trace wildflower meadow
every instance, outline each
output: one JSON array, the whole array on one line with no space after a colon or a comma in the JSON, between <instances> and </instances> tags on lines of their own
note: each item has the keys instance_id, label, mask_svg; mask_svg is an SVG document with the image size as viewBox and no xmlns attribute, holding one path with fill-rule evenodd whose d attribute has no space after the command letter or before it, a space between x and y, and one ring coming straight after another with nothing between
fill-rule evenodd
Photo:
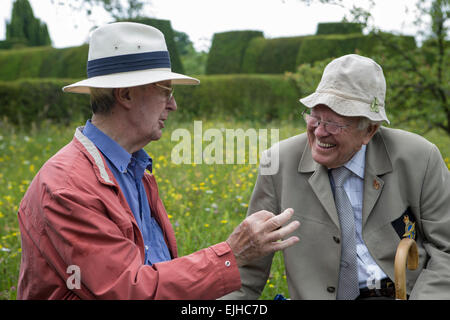
<instances>
[{"instance_id":1,"label":"wildflower meadow","mask_svg":"<svg viewBox=\"0 0 450 320\"><path fill-rule=\"evenodd\" d=\"M185 255L225 240L237 225L244 219L258 171L258 163L252 164L247 160L244 164L210 164L204 163L176 164L171 158L171 153L177 143L171 139L173 131L183 127L192 133L193 121L169 120L160 140L150 143L145 149L153 159L153 172L159 185L160 193L175 231L180 255ZM42 165L63 146L71 141L76 127L85 124L81 121L68 126L45 123L24 130L0 120L0 299L16 299L17 284L21 255L20 235L17 219L18 206L31 181ZM270 123L227 121L203 121L204 128L233 129L241 128L245 130L250 128L263 129L278 128L280 140L301 133L306 129L299 118L295 121ZM270 276L261 298L273 299L277 293L289 297L281 253L276 253ZM431 131L426 137L439 147L445 161L450 170L450 137L438 131Z\"/></svg>"}]
</instances>

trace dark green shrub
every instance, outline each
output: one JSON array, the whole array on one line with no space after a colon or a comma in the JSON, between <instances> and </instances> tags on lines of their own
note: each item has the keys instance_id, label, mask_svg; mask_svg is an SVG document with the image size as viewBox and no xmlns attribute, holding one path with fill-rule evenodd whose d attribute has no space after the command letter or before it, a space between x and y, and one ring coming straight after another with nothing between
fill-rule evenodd
<instances>
[{"instance_id":1,"label":"dark green shrub","mask_svg":"<svg viewBox=\"0 0 450 320\"><path fill-rule=\"evenodd\" d=\"M176 113L179 117L191 119L213 118L215 119L262 120L283 119L292 118L300 108L299 97L295 85L280 75L251 75L240 74L236 75L226 75L200 76L201 84L198 86L177 86L176 91L176 96L178 108Z\"/></svg>"},{"instance_id":2,"label":"dark green shrub","mask_svg":"<svg viewBox=\"0 0 450 320\"><path fill-rule=\"evenodd\" d=\"M51 45L51 41L46 24L35 17L31 6L28 0L16 0L13 5L10 21L6 23L6 40L21 40L28 46L47 46Z\"/></svg>"},{"instance_id":3,"label":"dark green shrub","mask_svg":"<svg viewBox=\"0 0 450 320\"><path fill-rule=\"evenodd\" d=\"M0 50L11 49L17 49L27 47L27 41L24 39L13 38L11 39L5 40L1 40L0 43Z\"/></svg>"},{"instance_id":4,"label":"dark green shrub","mask_svg":"<svg viewBox=\"0 0 450 320\"><path fill-rule=\"evenodd\" d=\"M88 44L80 46L57 49L49 46L45 47L34 47L11 50L0 50L0 80L8 81L23 78L85 78L88 55ZM144 18L133 21L154 26L159 29L164 33L168 49L170 53L172 69L175 72L185 73L175 45L170 21Z\"/></svg>"},{"instance_id":5,"label":"dark green shrub","mask_svg":"<svg viewBox=\"0 0 450 320\"><path fill-rule=\"evenodd\" d=\"M70 80L56 79L25 79L21 80L8 82L0 82L0 118L6 117L13 123L27 127L33 123L38 124L45 120L50 120L66 124L81 117L86 117L90 115L89 95L62 93L62 87L74 81Z\"/></svg>"},{"instance_id":6,"label":"dark green shrub","mask_svg":"<svg viewBox=\"0 0 450 320\"><path fill-rule=\"evenodd\" d=\"M338 57L347 54L359 52L367 52L369 47L371 46L370 39L366 36L359 34L353 34L351 35L326 35L310 37L304 40L298 54L296 64L300 65L304 63L310 63L332 57Z\"/></svg>"},{"instance_id":7,"label":"dark green shrub","mask_svg":"<svg viewBox=\"0 0 450 320\"><path fill-rule=\"evenodd\" d=\"M416 48L414 37L410 36L398 36L386 33L380 33L378 34L363 35L361 34L337 35L328 35L316 36L305 38L298 53L297 60L297 65L319 61L329 58L335 57L339 57L346 54L356 53L369 56L377 52L383 51L386 54L396 54L396 51L391 48L391 44L400 46L405 50Z\"/></svg>"},{"instance_id":8,"label":"dark green shrub","mask_svg":"<svg viewBox=\"0 0 450 320\"><path fill-rule=\"evenodd\" d=\"M303 41L306 37L292 37L268 39L260 38L256 38L252 39L245 53L241 73L258 73L281 74L287 71L294 72L297 66L296 61L298 53Z\"/></svg>"},{"instance_id":9,"label":"dark green shrub","mask_svg":"<svg viewBox=\"0 0 450 320\"><path fill-rule=\"evenodd\" d=\"M197 86L177 86L175 96L179 110L172 116L186 119L202 119L207 118L249 120L267 120L292 118L300 108L299 97L295 85L280 75L220 75L216 76L200 76L201 84ZM90 115L89 96L84 94L62 93L62 87L79 79L24 79L10 82L0 82L0 119L6 117L13 123L24 126L28 126L34 123L38 124L48 120L65 124L81 118L87 119Z\"/></svg>"},{"instance_id":10,"label":"dark green shrub","mask_svg":"<svg viewBox=\"0 0 450 320\"><path fill-rule=\"evenodd\" d=\"M82 78L86 77L86 67L88 52L88 44L83 46L58 49L50 47L40 47L26 48L14 50L0 50L0 80L10 81L22 78Z\"/></svg>"},{"instance_id":11,"label":"dark green shrub","mask_svg":"<svg viewBox=\"0 0 450 320\"><path fill-rule=\"evenodd\" d=\"M362 34L362 25L358 23L344 22L328 22L326 23L319 23L317 27L316 35L341 34Z\"/></svg>"},{"instance_id":12,"label":"dark green shrub","mask_svg":"<svg viewBox=\"0 0 450 320\"><path fill-rule=\"evenodd\" d=\"M256 37L262 37L263 33L260 31L229 31L231 32L218 33L214 34L212 44L208 56L206 68L206 74L229 74L240 73L242 68L243 60L245 52L251 40Z\"/></svg>"}]
</instances>

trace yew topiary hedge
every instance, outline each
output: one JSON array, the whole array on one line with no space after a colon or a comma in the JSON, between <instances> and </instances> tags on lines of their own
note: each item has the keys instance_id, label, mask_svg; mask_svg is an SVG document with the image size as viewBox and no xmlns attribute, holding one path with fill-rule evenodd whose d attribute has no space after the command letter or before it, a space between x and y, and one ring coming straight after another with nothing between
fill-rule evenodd
<instances>
[{"instance_id":1,"label":"yew topiary hedge","mask_svg":"<svg viewBox=\"0 0 450 320\"><path fill-rule=\"evenodd\" d=\"M217 76L200 76L201 84L197 86L175 86L175 98L179 109L172 116L186 119L213 119L267 120L292 118L297 114L300 107L298 91L292 81L288 81L283 75L221 75ZM81 119L87 119L91 114L88 95L62 92L62 87L80 79L23 79L9 82L0 81L0 119L7 118L9 122L27 127L33 123L38 124L46 120L66 124Z\"/></svg>"},{"instance_id":2,"label":"yew topiary hedge","mask_svg":"<svg viewBox=\"0 0 450 320\"><path fill-rule=\"evenodd\" d=\"M26 47L18 49L4 50L0 50L0 80L8 81L25 78L82 78L86 77L86 69L88 54L88 44L80 46L57 49L49 46L45 47ZM164 20L145 18L138 18L140 19L126 20L151 25L159 29L165 36L168 49L170 53L172 68L174 72L184 73L184 69L175 44L173 31L170 21Z\"/></svg>"},{"instance_id":3,"label":"yew topiary hedge","mask_svg":"<svg viewBox=\"0 0 450 320\"><path fill-rule=\"evenodd\" d=\"M316 35L337 34L353 34L357 33L362 34L362 24L358 23L346 22L327 22L325 23L319 23L317 28Z\"/></svg>"},{"instance_id":4,"label":"yew topiary hedge","mask_svg":"<svg viewBox=\"0 0 450 320\"><path fill-rule=\"evenodd\" d=\"M397 53L388 46L393 40L405 50L411 50L416 48L414 36L401 36L385 33L363 35L361 25L354 23L324 23L319 25L318 30L319 35L267 39L263 37L261 32L249 31L235 31L215 34L210 52L208 56L207 74L249 73L270 74L282 74L286 72L295 72L298 66L305 63L310 63L347 54L354 53L370 56L375 52L383 51L387 54Z\"/></svg>"},{"instance_id":5,"label":"yew topiary hedge","mask_svg":"<svg viewBox=\"0 0 450 320\"><path fill-rule=\"evenodd\" d=\"M260 31L235 31L219 33L214 34L210 50L208 56L206 68L206 74L227 74L242 73L243 58L250 41L254 38L259 37L263 37L263 33Z\"/></svg>"},{"instance_id":6,"label":"yew topiary hedge","mask_svg":"<svg viewBox=\"0 0 450 320\"><path fill-rule=\"evenodd\" d=\"M240 72L243 73L257 73L280 74L284 73L286 71L295 71L297 64L297 55L302 43L306 37L292 37L268 39L260 37L252 39L247 48L243 59L243 63Z\"/></svg>"}]
</instances>

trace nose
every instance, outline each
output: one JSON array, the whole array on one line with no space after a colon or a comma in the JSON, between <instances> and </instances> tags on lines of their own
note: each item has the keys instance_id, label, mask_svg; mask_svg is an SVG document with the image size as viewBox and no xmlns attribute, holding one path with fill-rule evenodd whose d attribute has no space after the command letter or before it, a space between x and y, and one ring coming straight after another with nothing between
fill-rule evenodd
<instances>
[{"instance_id":1,"label":"nose","mask_svg":"<svg viewBox=\"0 0 450 320\"><path fill-rule=\"evenodd\" d=\"M330 134L325 128L325 124L321 122L320 122L318 126L318 127L315 128L314 133L317 137L324 137L330 135Z\"/></svg>"},{"instance_id":2,"label":"nose","mask_svg":"<svg viewBox=\"0 0 450 320\"><path fill-rule=\"evenodd\" d=\"M177 104L175 98L172 96L170 100L168 101L167 105L167 109L169 109L171 111L176 111L177 109Z\"/></svg>"}]
</instances>

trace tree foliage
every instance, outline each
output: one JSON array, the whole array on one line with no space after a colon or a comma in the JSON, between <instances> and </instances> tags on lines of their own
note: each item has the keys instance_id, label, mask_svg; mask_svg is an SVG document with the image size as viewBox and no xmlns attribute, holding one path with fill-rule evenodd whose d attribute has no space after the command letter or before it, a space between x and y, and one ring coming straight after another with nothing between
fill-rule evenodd
<instances>
[{"instance_id":1,"label":"tree foliage","mask_svg":"<svg viewBox=\"0 0 450 320\"><path fill-rule=\"evenodd\" d=\"M84 11L89 17L95 8L102 8L115 20L133 19L137 18L142 17L142 11L146 5L150 4L150 0L51 0L52 3L63 6L67 6L73 10L80 11Z\"/></svg>"},{"instance_id":2,"label":"tree foliage","mask_svg":"<svg viewBox=\"0 0 450 320\"><path fill-rule=\"evenodd\" d=\"M50 45L51 43L50 37L48 32L47 25L35 17L32 9L28 0L16 0L13 5L12 13L10 22L6 24L6 41L21 41L30 46L37 46Z\"/></svg>"},{"instance_id":3,"label":"tree foliage","mask_svg":"<svg viewBox=\"0 0 450 320\"><path fill-rule=\"evenodd\" d=\"M393 114L398 121L411 123L426 132L436 127L441 128L450 136L450 72L449 68L450 54L448 47L448 26L450 11L450 0L419 0L417 4L419 15L416 21L424 39L422 46L414 50L406 50L397 42L392 39L383 39L384 44L396 53L390 57L379 52L377 56L379 62L383 67L386 75L388 86L388 102L394 105ZM373 34L379 34L379 30L373 30ZM429 22L424 22L426 16Z\"/></svg>"},{"instance_id":4,"label":"tree foliage","mask_svg":"<svg viewBox=\"0 0 450 320\"><path fill-rule=\"evenodd\" d=\"M406 49L398 37L388 37L378 28L373 25L370 10L356 7L351 8L350 13L353 17L353 22L363 23L370 34L378 38L385 48L373 53L371 57L380 64L383 68L387 82L387 89L386 106L392 122L396 125L406 123L425 133L434 128L440 128L450 135L450 66L449 35L450 0L417 0L416 3L418 15L415 22L418 31L417 35L423 40L422 46L415 49ZM301 77L306 71L316 75L318 69L324 66L316 64L300 66L296 75L291 75L292 79L300 81ZM319 0L322 2L342 4L340 0L331 1ZM301 0L310 3L315 0ZM374 2L370 1L373 8Z\"/></svg>"}]
</instances>

